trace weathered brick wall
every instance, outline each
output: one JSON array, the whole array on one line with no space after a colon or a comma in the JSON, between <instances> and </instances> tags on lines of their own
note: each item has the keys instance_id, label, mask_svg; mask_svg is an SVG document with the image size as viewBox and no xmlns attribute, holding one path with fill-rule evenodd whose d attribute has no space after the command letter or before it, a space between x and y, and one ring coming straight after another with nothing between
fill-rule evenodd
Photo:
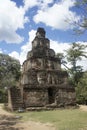
<instances>
[{"instance_id":1,"label":"weathered brick wall","mask_svg":"<svg viewBox=\"0 0 87 130\"><path fill-rule=\"evenodd\" d=\"M34 106L32 107L45 106L47 103L48 105L48 94L47 90L33 89L28 89L24 90L24 99L25 107Z\"/></svg>"},{"instance_id":2,"label":"weathered brick wall","mask_svg":"<svg viewBox=\"0 0 87 130\"><path fill-rule=\"evenodd\" d=\"M55 98L58 106L59 105L75 105L76 101L75 103L76 99L75 101L76 96L74 88L70 89L69 88L67 89L59 89L56 94L56 98Z\"/></svg>"},{"instance_id":3,"label":"weathered brick wall","mask_svg":"<svg viewBox=\"0 0 87 130\"><path fill-rule=\"evenodd\" d=\"M42 106L46 106L49 104L56 104L56 106L59 106L61 104L74 104L75 98L75 90L71 87L69 86L68 81L68 75L66 71L62 71L61 66L61 61L59 57L57 56L56 55L53 49L50 49L50 40L45 37L45 30L42 28L38 28L36 35L33 41L32 42L32 50L28 52L26 61L24 62L23 66L23 70L21 78L21 89L23 89L23 100L26 108L31 106L33 107Z\"/></svg>"}]
</instances>

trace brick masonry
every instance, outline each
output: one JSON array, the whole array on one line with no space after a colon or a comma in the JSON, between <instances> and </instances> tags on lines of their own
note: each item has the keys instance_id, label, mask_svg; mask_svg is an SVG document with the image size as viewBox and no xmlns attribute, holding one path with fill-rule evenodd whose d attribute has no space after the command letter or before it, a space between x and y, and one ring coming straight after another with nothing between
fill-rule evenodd
<instances>
[{"instance_id":1,"label":"brick masonry","mask_svg":"<svg viewBox=\"0 0 87 130\"><path fill-rule=\"evenodd\" d=\"M56 55L53 49L50 49L50 41L49 39L45 37L45 30L42 28L38 28L34 39L32 42L32 50L27 53L27 57L23 64L22 69L22 73L20 82L20 86L21 98L23 103L23 107L30 110L33 107L37 108L38 107L42 107L43 110L43 107L48 108L54 107L55 108L63 106L74 105L75 105L75 90L68 82L68 76L67 72L62 70L61 67L61 60ZM14 93L14 97L16 98L16 93ZM11 100L13 100L13 97L11 96L12 97ZM9 90L12 91L14 90ZM8 101L10 102L10 100ZM12 103L8 103L10 104ZM18 105L17 103L16 105Z\"/></svg>"}]
</instances>

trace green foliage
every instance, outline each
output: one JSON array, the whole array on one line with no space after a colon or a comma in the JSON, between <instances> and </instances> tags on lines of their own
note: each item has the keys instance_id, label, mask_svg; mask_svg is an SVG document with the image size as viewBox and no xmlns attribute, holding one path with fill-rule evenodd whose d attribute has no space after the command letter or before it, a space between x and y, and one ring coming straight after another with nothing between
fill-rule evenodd
<instances>
[{"instance_id":1,"label":"green foliage","mask_svg":"<svg viewBox=\"0 0 87 130\"><path fill-rule=\"evenodd\" d=\"M56 56L57 57L60 59L62 65L66 66L64 67L67 68L69 70L68 66L66 64L68 63L65 61L65 57L63 53L57 53Z\"/></svg>"},{"instance_id":2,"label":"green foliage","mask_svg":"<svg viewBox=\"0 0 87 130\"><path fill-rule=\"evenodd\" d=\"M77 34L81 34L85 32L86 30L87 32L87 0L76 0L75 5L75 6L80 12L81 20L80 20L77 22L72 23L75 25L75 28L76 26L75 30Z\"/></svg>"},{"instance_id":3,"label":"green foliage","mask_svg":"<svg viewBox=\"0 0 87 130\"><path fill-rule=\"evenodd\" d=\"M76 86L77 85L79 81L82 76L82 70L83 72L82 66L77 64L77 62L82 60L82 56L83 57L87 58L86 54L87 54L87 52L85 52L85 50L87 46L85 45L83 45L79 43L72 43L70 48L67 50L65 50L66 54L66 57L65 55L68 65L69 63L70 67L68 70L70 77L70 79L73 85Z\"/></svg>"},{"instance_id":4,"label":"green foliage","mask_svg":"<svg viewBox=\"0 0 87 130\"><path fill-rule=\"evenodd\" d=\"M84 51L87 46L83 45L79 43L72 43L70 48L67 50L66 49L67 54L70 54L66 56L68 57L67 58L68 62L69 62L73 65L77 63L76 62L77 60L81 60L83 55L85 57L87 58L87 56L84 54L87 52Z\"/></svg>"},{"instance_id":5,"label":"green foliage","mask_svg":"<svg viewBox=\"0 0 87 130\"><path fill-rule=\"evenodd\" d=\"M62 61L61 64L63 64L67 69L69 76L69 83L73 85L75 88L76 86L76 95L77 103L86 104L87 104L87 72L85 75L83 72L82 66L80 65L78 65L78 61L81 61L83 57L87 58L87 52L85 50L87 47L87 45L83 45L79 43L72 43L69 49L64 51L66 52L66 53L65 57L62 53L57 54L57 55L61 60ZM70 68L68 67L67 66L68 63L70 66ZM63 61L65 60L68 62Z\"/></svg>"},{"instance_id":6,"label":"green foliage","mask_svg":"<svg viewBox=\"0 0 87 130\"><path fill-rule=\"evenodd\" d=\"M4 91L6 90L0 89L0 103L4 103L7 102L7 98L5 97L7 97L7 93Z\"/></svg>"},{"instance_id":7,"label":"green foliage","mask_svg":"<svg viewBox=\"0 0 87 130\"><path fill-rule=\"evenodd\" d=\"M83 76L78 83L77 87L76 88L76 92L77 102L81 104L86 104L87 106L87 73L86 71L83 75Z\"/></svg>"},{"instance_id":8,"label":"green foliage","mask_svg":"<svg viewBox=\"0 0 87 130\"><path fill-rule=\"evenodd\" d=\"M74 30L75 34L80 35L86 32L87 30L87 0L75 0L74 5L74 9L76 9L76 12L79 12L79 16L78 20L70 18L66 18L66 20L65 21L71 24L70 25L72 24L73 28L73 32Z\"/></svg>"},{"instance_id":9,"label":"green foliage","mask_svg":"<svg viewBox=\"0 0 87 130\"><path fill-rule=\"evenodd\" d=\"M5 90L4 92L5 87L9 88L7 87L11 87L15 85L16 85L16 84L19 79L21 73L20 70L20 62L17 60L9 56L4 54L0 54L0 95L4 95L3 96L5 95ZM4 98L1 99L4 100Z\"/></svg>"}]
</instances>

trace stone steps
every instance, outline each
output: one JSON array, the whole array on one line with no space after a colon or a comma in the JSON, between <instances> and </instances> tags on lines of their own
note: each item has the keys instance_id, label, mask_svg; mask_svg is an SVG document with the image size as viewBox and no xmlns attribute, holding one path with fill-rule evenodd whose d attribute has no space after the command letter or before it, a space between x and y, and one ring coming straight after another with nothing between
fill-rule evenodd
<instances>
[{"instance_id":1,"label":"stone steps","mask_svg":"<svg viewBox=\"0 0 87 130\"><path fill-rule=\"evenodd\" d=\"M51 108L41 107L29 107L25 109L27 110L25 111L40 111L44 110L42 111L47 110L54 110L54 108L49 107Z\"/></svg>"},{"instance_id":2,"label":"stone steps","mask_svg":"<svg viewBox=\"0 0 87 130\"><path fill-rule=\"evenodd\" d=\"M10 93L11 92L12 106L13 111L14 110L18 110L18 109L23 107L23 102L21 97L21 93L20 89L17 88L11 89Z\"/></svg>"}]
</instances>

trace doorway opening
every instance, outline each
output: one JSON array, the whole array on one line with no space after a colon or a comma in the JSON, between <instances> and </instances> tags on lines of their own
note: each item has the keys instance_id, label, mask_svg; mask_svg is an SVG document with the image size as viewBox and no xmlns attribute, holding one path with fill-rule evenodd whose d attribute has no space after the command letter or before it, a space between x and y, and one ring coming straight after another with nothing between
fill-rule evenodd
<instances>
[{"instance_id":1,"label":"doorway opening","mask_svg":"<svg viewBox=\"0 0 87 130\"><path fill-rule=\"evenodd\" d=\"M50 104L54 103L55 100L54 95L54 90L52 88L48 88L48 91L49 103Z\"/></svg>"}]
</instances>

